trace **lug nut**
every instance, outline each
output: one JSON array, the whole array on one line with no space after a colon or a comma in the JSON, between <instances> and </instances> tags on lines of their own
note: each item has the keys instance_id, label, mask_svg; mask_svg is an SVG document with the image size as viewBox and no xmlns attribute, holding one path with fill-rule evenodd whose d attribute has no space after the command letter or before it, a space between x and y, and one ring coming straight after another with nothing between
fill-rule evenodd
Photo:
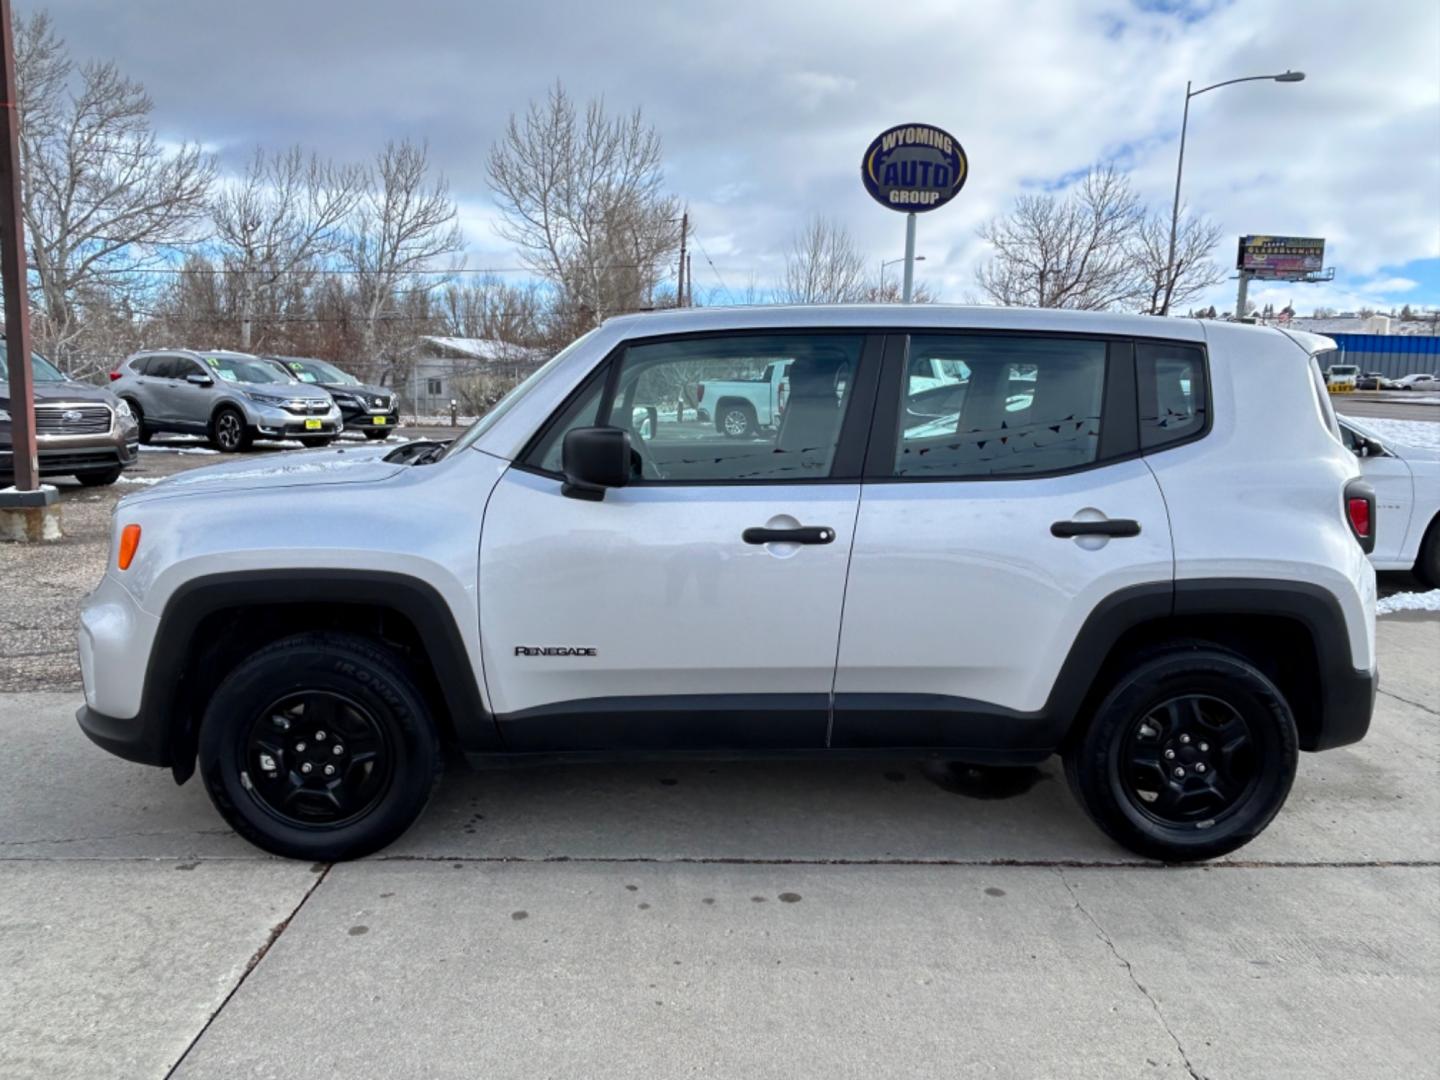
<instances>
[{"instance_id":1,"label":"lug nut","mask_svg":"<svg viewBox=\"0 0 1440 1080\"><path fill-rule=\"evenodd\" d=\"M295 749L297 753L303 753L306 748L306 744L303 740L297 743Z\"/></svg>"},{"instance_id":2,"label":"lug nut","mask_svg":"<svg viewBox=\"0 0 1440 1080\"><path fill-rule=\"evenodd\" d=\"M1168 760L1172 760L1176 757L1174 749L1166 749L1163 756Z\"/></svg>"},{"instance_id":3,"label":"lug nut","mask_svg":"<svg viewBox=\"0 0 1440 1080\"><path fill-rule=\"evenodd\" d=\"M325 776L332 776L336 772L334 764L328 764L324 766L323 772Z\"/></svg>"},{"instance_id":4,"label":"lug nut","mask_svg":"<svg viewBox=\"0 0 1440 1080\"><path fill-rule=\"evenodd\" d=\"M1209 746L1207 742L1202 742L1197 746L1201 752L1208 752Z\"/></svg>"},{"instance_id":5,"label":"lug nut","mask_svg":"<svg viewBox=\"0 0 1440 1080\"><path fill-rule=\"evenodd\" d=\"M313 767L309 761L301 764L300 771L304 774L309 774L312 770Z\"/></svg>"},{"instance_id":6,"label":"lug nut","mask_svg":"<svg viewBox=\"0 0 1440 1080\"><path fill-rule=\"evenodd\" d=\"M1191 737L1187 734L1182 734L1179 738L1180 743L1188 745L1191 741Z\"/></svg>"},{"instance_id":7,"label":"lug nut","mask_svg":"<svg viewBox=\"0 0 1440 1080\"><path fill-rule=\"evenodd\" d=\"M315 737L316 741L324 741L326 737L326 731L320 730L315 733Z\"/></svg>"},{"instance_id":8,"label":"lug nut","mask_svg":"<svg viewBox=\"0 0 1440 1080\"><path fill-rule=\"evenodd\" d=\"M1195 767L1198 774L1199 773L1205 773L1207 770L1207 766L1203 763L1197 763Z\"/></svg>"},{"instance_id":9,"label":"lug nut","mask_svg":"<svg viewBox=\"0 0 1440 1080\"><path fill-rule=\"evenodd\" d=\"M337 756L343 754L344 750L343 745L337 743L332 745L332 753Z\"/></svg>"},{"instance_id":10,"label":"lug nut","mask_svg":"<svg viewBox=\"0 0 1440 1080\"><path fill-rule=\"evenodd\" d=\"M1177 767L1174 771L1174 776L1177 778L1183 778L1185 775L1185 769L1182 767Z\"/></svg>"}]
</instances>

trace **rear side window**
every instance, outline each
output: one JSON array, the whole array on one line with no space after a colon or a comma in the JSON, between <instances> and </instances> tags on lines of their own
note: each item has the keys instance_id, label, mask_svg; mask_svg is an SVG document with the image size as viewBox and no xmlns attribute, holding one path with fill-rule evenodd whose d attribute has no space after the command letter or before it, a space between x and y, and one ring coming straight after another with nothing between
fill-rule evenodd
<instances>
[{"instance_id":1,"label":"rear side window","mask_svg":"<svg viewBox=\"0 0 1440 1080\"><path fill-rule=\"evenodd\" d=\"M1208 421L1209 398L1203 349L1196 346L1163 342L1136 342L1136 366L1141 450L1153 450L1184 441L1203 432Z\"/></svg>"},{"instance_id":2,"label":"rear side window","mask_svg":"<svg viewBox=\"0 0 1440 1080\"><path fill-rule=\"evenodd\" d=\"M160 358L153 356L144 356L134 359L129 365L132 372L141 375L147 375L151 373L152 366L157 364Z\"/></svg>"},{"instance_id":3,"label":"rear side window","mask_svg":"<svg viewBox=\"0 0 1440 1080\"><path fill-rule=\"evenodd\" d=\"M162 378L179 378L180 361L178 357L170 356L153 356L148 359L145 374L151 377Z\"/></svg>"},{"instance_id":4,"label":"rear side window","mask_svg":"<svg viewBox=\"0 0 1440 1080\"><path fill-rule=\"evenodd\" d=\"M893 470L898 477L960 478L1049 473L1083 467L1097 461L1108 351L1105 341L1042 336L971 334L937 334L912 336L901 400L901 412Z\"/></svg>"},{"instance_id":5,"label":"rear side window","mask_svg":"<svg viewBox=\"0 0 1440 1080\"><path fill-rule=\"evenodd\" d=\"M1339 439L1340 429L1334 411L1323 370L1338 355L1338 350L1324 350L1311 355L1310 362L1311 379L1322 421L1330 432Z\"/></svg>"}]
</instances>

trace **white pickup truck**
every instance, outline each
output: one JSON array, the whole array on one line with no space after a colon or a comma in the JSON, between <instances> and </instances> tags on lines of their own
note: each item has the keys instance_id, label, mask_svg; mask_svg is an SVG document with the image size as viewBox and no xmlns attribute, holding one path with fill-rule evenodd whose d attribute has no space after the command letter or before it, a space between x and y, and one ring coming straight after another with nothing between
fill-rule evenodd
<instances>
[{"instance_id":1,"label":"white pickup truck","mask_svg":"<svg viewBox=\"0 0 1440 1080\"><path fill-rule=\"evenodd\" d=\"M696 390L696 403L711 412L718 433L734 438L747 438L755 435L763 428L777 427L788 396L788 371L791 360L779 360L768 363L760 374L753 378L736 378L698 383Z\"/></svg>"}]
</instances>

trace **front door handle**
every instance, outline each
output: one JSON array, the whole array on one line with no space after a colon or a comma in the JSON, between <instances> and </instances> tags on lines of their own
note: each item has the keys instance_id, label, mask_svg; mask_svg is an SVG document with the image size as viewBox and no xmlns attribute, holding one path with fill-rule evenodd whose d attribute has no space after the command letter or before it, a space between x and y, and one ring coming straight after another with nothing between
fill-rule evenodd
<instances>
[{"instance_id":1,"label":"front door handle","mask_svg":"<svg viewBox=\"0 0 1440 1080\"><path fill-rule=\"evenodd\" d=\"M1071 538L1083 536L1120 537L1133 537L1139 535L1141 531L1139 523L1132 519L1109 519L1107 520L1085 521L1072 520L1055 522L1050 526L1051 535L1060 538Z\"/></svg>"},{"instance_id":2,"label":"front door handle","mask_svg":"<svg viewBox=\"0 0 1440 1080\"><path fill-rule=\"evenodd\" d=\"M835 538L835 531L829 527L769 528L761 527L752 527L744 530L742 537L745 543L757 545L774 543L815 544L830 544Z\"/></svg>"}]
</instances>

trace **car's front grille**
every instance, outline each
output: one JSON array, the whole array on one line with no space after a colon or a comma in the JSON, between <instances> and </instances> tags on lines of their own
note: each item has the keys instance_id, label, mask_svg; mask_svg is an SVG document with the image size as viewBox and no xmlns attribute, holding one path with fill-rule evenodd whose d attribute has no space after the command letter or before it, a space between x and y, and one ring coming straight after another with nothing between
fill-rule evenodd
<instances>
[{"instance_id":1,"label":"car's front grille","mask_svg":"<svg viewBox=\"0 0 1440 1080\"><path fill-rule=\"evenodd\" d=\"M298 415L325 415L331 410L331 403L327 401L320 401L304 399L286 401L284 408L288 411Z\"/></svg>"},{"instance_id":2,"label":"car's front grille","mask_svg":"<svg viewBox=\"0 0 1440 1080\"><path fill-rule=\"evenodd\" d=\"M390 407L391 399L383 396L375 396L363 397L362 395L362 399L370 408L378 410L386 410Z\"/></svg>"},{"instance_id":3,"label":"car's front grille","mask_svg":"<svg viewBox=\"0 0 1440 1080\"><path fill-rule=\"evenodd\" d=\"M35 409L36 431L37 436L59 436L105 434L111 430L112 412L108 406L101 404L61 404L57 405L37 405Z\"/></svg>"}]
</instances>

